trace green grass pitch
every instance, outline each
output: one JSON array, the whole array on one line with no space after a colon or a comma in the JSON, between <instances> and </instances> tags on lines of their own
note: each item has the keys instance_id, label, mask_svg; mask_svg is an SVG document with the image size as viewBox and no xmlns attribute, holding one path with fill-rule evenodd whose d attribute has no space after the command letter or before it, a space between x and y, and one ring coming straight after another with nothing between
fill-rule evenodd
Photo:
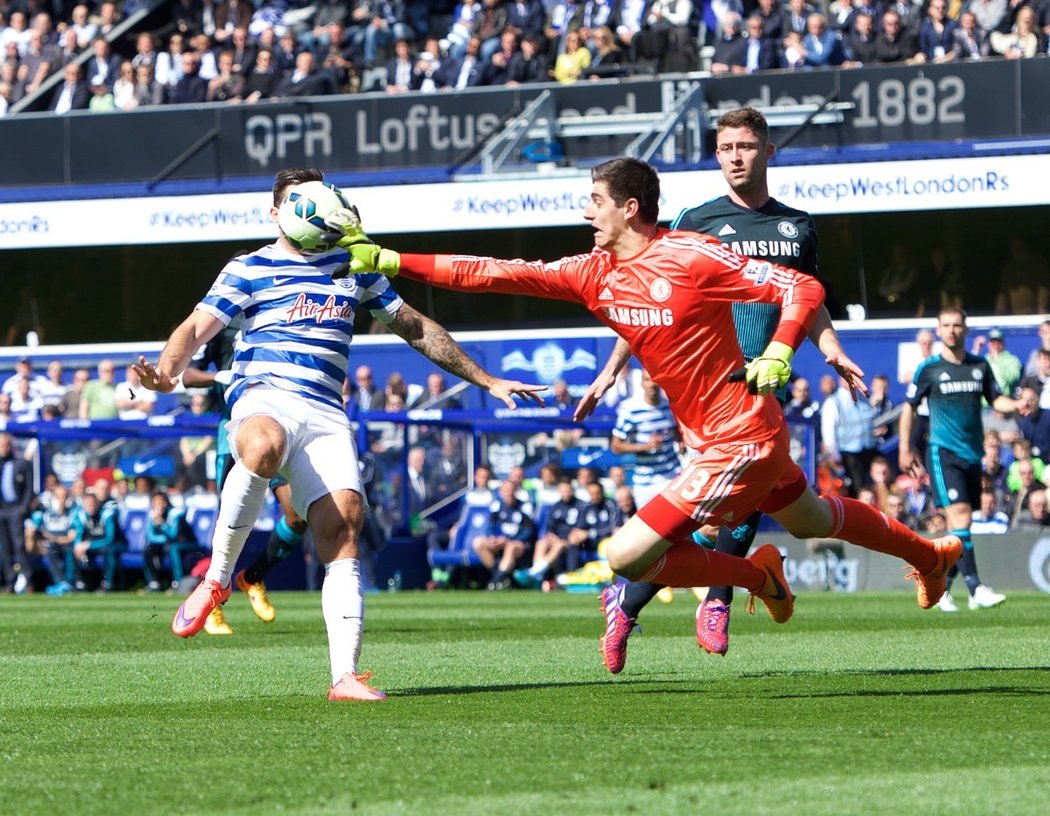
<instances>
[{"instance_id":1,"label":"green grass pitch","mask_svg":"<svg viewBox=\"0 0 1050 816\"><path fill-rule=\"evenodd\" d=\"M801 594L793 621L778 627L761 611L749 618L741 601L734 606L731 649L724 659L701 654L693 638L692 598L682 592L671 605L652 604L631 642L627 668L615 679L602 668L596 646L603 623L595 596L517 592L406 592L369 596L362 665L391 699L379 704L329 703L327 650L317 594L277 593L278 621L268 626L256 621L239 593L225 607L236 635L178 640L167 629L179 598L126 596L0 597L0 813L21 814L632 814L949 814L1009 816L1050 813L1050 596L1015 591L1000 609L950 615L917 609L912 594Z\"/></svg>"}]
</instances>

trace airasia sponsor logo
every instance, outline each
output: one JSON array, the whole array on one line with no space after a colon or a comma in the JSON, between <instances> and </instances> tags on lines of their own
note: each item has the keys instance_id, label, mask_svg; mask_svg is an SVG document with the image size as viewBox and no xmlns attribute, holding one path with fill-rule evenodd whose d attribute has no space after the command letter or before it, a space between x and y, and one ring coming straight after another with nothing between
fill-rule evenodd
<instances>
[{"instance_id":1,"label":"airasia sponsor logo","mask_svg":"<svg viewBox=\"0 0 1050 816\"><path fill-rule=\"evenodd\" d=\"M311 300L304 294L299 294L293 306L289 309L287 322L291 323L307 319L312 319L319 323L329 320L352 318L353 310L348 301L338 302L334 295L329 295L323 304Z\"/></svg>"}]
</instances>

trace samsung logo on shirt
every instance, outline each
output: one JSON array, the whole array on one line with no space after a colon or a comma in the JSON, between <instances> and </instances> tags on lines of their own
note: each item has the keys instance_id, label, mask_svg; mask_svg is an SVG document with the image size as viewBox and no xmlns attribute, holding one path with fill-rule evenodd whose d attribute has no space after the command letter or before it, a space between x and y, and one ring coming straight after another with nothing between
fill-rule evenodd
<instances>
[{"instance_id":1,"label":"samsung logo on shirt","mask_svg":"<svg viewBox=\"0 0 1050 816\"><path fill-rule=\"evenodd\" d=\"M673 326L673 314L670 308L634 308L610 306L606 308L606 315L610 321L618 324L632 326Z\"/></svg>"},{"instance_id":2,"label":"samsung logo on shirt","mask_svg":"<svg viewBox=\"0 0 1050 816\"><path fill-rule=\"evenodd\" d=\"M753 257L781 257L798 258L801 254L801 248L799 242L795 241L763 240L755 241L738 241L726 242L725 244L738 254Z\"/></svg>"},{"instance_id":3,"label":"samsung logo on shirt","mask_svg":"<svg viewBox=\"0 0 1050 816\"><path fill-rule=\"evenodd\" d=\"M980 392L982 389L982 383L973 381L961 381L959 382L943 382L938 385L940 393L945 394Z\"/></svg>"}]
</instances>

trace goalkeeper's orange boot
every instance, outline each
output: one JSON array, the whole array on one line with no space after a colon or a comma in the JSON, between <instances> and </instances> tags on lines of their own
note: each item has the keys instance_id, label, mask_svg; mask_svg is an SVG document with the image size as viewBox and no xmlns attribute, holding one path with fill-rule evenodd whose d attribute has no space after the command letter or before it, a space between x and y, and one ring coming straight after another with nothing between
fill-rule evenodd
<instances>
[{"instance_id":1,"label":"goalkeeper's orange boot","mask_svg":"<svg viewBox=\"0 0 1050 816\"><path fill-rule=\"evenodd\" d=\"M331 701L378 701L386 699L386 694L372 688L366 682L371 676L371 671L360 675L348 671L334 684L330 687L328 698Z\"/></svg>"},{"instance_id":2,"label":"goalkeeper's orange boot","mask_svg":"<svg viewBox=\"0 0 1050 816\"><path fill-rule=\"evenodd\" d=\"M783 559L778 549L773 544L764 544L748 556L748 560L764 574L765 580L764 585L759 589L750 593L748 610L751 615L754 610L754 601L756 597L765 604L770 615L776 623L786 623L792 615L794 598L789 587L783 571Z\"/></svg>"},{"instance_id":3,"label":"goalkeeper's orange boot","mask_svg":"<svg viewBox=\"0 0 1050 816\"><path fill-rule=\"evenodd\" d=\"M934 539L930 542L936 557L936 564L929 572L921 573L918 569L914 569L905 576L907 580L915 580L918 605L923 609L928 609L936 605L944 594L946 589L948 572L961 556L963 548L961 540L957 536L950 535Z\"/></svg>"},{"instance_id":4,"label":"goalkeeper's orange boot","mask_svg":"<svg viewBox=\"0 0 1050 816\"><path fill-rule=\"evenodd\" d=\"M234 580L237 587L248 599L255 615L264 622L268 623L273 622L276 616L276 612L272 604L269 600L264 582L250 583L245 579L245 571L243 570L237 573Z\"/></svg>"},{"instance_id":5,"label":"goalkeeper's orange boot","mask_svg":"<svg viewBox=\"0 0 1050 816\"><path fill-rule=\"evenodd\" d=\"M173 633L181 637L187 638L196 634L203 628L208 617L214 609L225 603L231 595L232 587L228 586L224 588L214 581L205 578L194 590L179 607L175 615L171 626Z\"/></svg>"}]
</instances>

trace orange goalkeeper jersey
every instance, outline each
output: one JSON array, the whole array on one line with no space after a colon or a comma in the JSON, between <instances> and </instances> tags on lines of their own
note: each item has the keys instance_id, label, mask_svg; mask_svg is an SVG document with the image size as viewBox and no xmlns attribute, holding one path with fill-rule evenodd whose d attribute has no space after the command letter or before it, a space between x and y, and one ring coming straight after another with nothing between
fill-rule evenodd
<instances>
[{"instance_id":1,"label":"orange goalkeeper jersey","mask_svg":"<svg viewBox=\"0 0 1050 816\"><path fill-rule=\"evenodd\" d=\"M728 383L730 373L745 365L732 321L732 302L768 302L781 307L781 319L773 338L796 349L806 335L823 298L823 288L814 278L787 268L737 255L709 235L661 229L644 250L630 258L618 258L602 249L548 263L454 255L401 255L401 275L453 290L527 295L581 303L628 342L632 352L664 391L683 430L685 444L697 450L720 444L763 441L776 434L784 422L777 399L750 395L744 383Z\"/></svg>"}]
</instances>

